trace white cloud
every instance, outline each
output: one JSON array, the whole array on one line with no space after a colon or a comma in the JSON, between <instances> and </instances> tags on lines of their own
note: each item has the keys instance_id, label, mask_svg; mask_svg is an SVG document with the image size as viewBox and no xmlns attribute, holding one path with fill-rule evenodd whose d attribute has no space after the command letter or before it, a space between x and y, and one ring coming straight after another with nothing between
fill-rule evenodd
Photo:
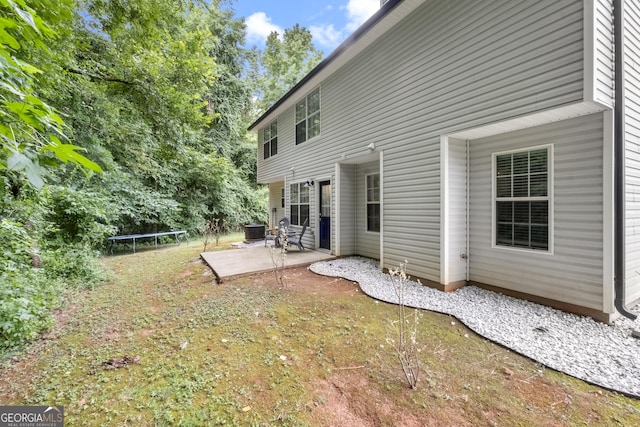
<instances>
[{"instance_id":1,"label":"white cloud","mask_svg":"<svg viewBox=\"0 0 640 427\"><path fill-rule=\"evenodd\" d=\"M346 28L349 32L353 32L370 17L380 9L380 0L349 0L345 8L346 10L347 17L349 21Z\"/></svg>"},{"instance_id":2,"label":"white cloud","mask_svg":"<svg viewBox=\"0 0 640 427\"><path fill-rule=\"evenodd\" d=\"M312 25L308 28L311 33L313 38L313 43L322 46L336 46L342 41L343 37L343 32L339 30L336 30L332 23L331 25L317 26Z\"/></svg>"},{"instance_id":3,"label":"white cloud","mask_svg":"<svg viewBox=\"0 0 640 427\"><path fill-rule=\"evenodd\" d=\"M277 25L272 23L270 18L263 12L256 12L248 17L246 20L247 32L247 41L250 43L264 43L271 32L277 31L281 37L283 33L283 29Z\"/></svg>"}]
</instances>

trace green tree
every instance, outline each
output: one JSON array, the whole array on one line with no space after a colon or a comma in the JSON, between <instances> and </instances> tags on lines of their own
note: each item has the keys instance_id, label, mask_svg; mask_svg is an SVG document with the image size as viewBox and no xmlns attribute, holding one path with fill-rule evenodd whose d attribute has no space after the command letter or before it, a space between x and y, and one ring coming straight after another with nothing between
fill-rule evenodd
<instances>
[{"instance_id":1,"label":"green tree","mask_svg":"<svg viewBox=\"0 0 640 427\"><path fill-rule=\"evenodd\" d=\"M218 71L218 77L215 85L210 88L206 96L209 108L218 114L209 127L206 136L211 145L209 152L228 159L235 167L236 171L242 175L248 183L255 185L256 181L256 143L254 135L247 132L247 128L252 119L252 98L255 84L246 75L246 66L252 54L244 49L245 27L242 20L233 20L231 11L219 9L210 18L210 25L211 31L216 37L216 42L210 54L217 59Z\"/></svg>"},{"instance_id":2,"label":"green tree","mask_svg":"<svg viewBox=\"0 0 640 427\"><path fill-rule=\"evenodd\" d=\"M78 152L79 147L65 142L64 122L54 109L42 100L37 91L37 80L42 71L31 60L50 56L50 50L46 42L50 42L58 36L57 28L63 28L69 21L71 14L71 0L0 0L0 112L0 140L2 144L0 152L0 169L6 184L0 187L1 192L8 186L18 187L24 176L34 186L39 189L44 184L42 167L49 164L50 154L65 163L71 162L93 171L100 171L100 167Z\"/></svg>"},{"instance_id":3,"label":"green tree","mask_svg":"<svg viewBox=\"0 0 640 427\"><path fill-rule=\"evenodd\" d=\"M243 48L244 26L241 20L233 20L231 12L221 9L219 0L212 2L161 0L135 0L127 2L112 0L85 0L78 3L73 32L60 50L61 73L52 73L48 94L67 116L73 138L87 148L89 156L100 159L105 175L87 182L78 174L66 169L56 182L90 194L101 194L108 199L113 211L121 213L111 223L122 233L151 231L177 227L196 230L208 219L217 218L229 228L236 228L244 222L260 220L268 210L256 213L265 196L255 183L255 141L247 132L253 85L243 77L247 54Z\"/></svg>"},{"instance_id":4,"label":"green tree","mask_svg":"<svg viewBox=\"0 0 640 427\"><path fill-rule=\"evenodd\" d=\"M296 24L290 29L285 29L281 40L277 32L273 32L267 37L265 50L257 54L257 61L254 65L254 72L258 77L257 90L258 106L259 112L264 112L296 84L322 60L323 52L316 49L312 42L312 36L309 30Z\"/></svg>"}]
</instances>

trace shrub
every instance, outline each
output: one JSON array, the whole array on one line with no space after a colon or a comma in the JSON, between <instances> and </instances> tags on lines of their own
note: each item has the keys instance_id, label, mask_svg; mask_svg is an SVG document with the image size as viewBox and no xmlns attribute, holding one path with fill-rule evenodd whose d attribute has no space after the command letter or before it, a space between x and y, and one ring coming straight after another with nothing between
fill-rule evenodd
<instances>
[{"instance_id":1,"label":"shrub","mask_svg":"<svg viewBox=\"0 0 640 427\"><path fill-rule=\"evenodd\" d=\"M42 253L43 266L47 276L53 280L58 280L63 282L68 286L78 289L88 288L92 288L101 282L107 279L106 273L98 261L97 257L98 253L87 247L77 246L68 246L63 248L47 249Z\"/></svg>"},{"instance_id":2,"label":"shrub","mask_svg":"<svg viewBox=\"0 0 640 427\"><path fill-rule=\"evenodd\" d=\"M31 255L34 242L21 223L6 218L0 219L0 240L2 243L2 250L0 253L0 271L13 271L23 269L31 266Z\"/></svg>"},{"instance_id":3,"label":"shrub","mask_svg":"<svg viewBox=\"0 0 640 427\"><path fill-rule=\"evenodd\" d=\"M4 272L0 273L0 349L6 349L20 345L35 338L44 330L50 327L52 323L51 309L57 305L57 292L58 284L46 277L42 270L24 270L12 273Z\"/></svg>"},{"instance_id":4,"label":"shrub","mask_svg":"<svg viewBox=\"0 0 640 427\"><path fill-rule=\"evenodd\" d=\"M47 240L63 240L58 244L62 247L66 243L87 245L93 247L98 247L103 243L106 236L114 233L115 227L111 225L115 215L112 207L107 198L94 192L58 186L49 186L48 191L48 203L51 208L47 219L55 226L56 230L47 236Z\"/></svg>"}]
</instances>

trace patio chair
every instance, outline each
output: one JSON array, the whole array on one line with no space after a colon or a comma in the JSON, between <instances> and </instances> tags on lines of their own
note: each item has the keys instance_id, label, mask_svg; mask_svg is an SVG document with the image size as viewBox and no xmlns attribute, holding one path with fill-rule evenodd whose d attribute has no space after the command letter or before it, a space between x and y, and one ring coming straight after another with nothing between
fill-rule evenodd
<instances>
[{"instance_id":1,"label":"patio chair","mask_svg":"<svg viewBox=\"0 0 640 427\"><path fill-rule=\"evenodd\" d=\"M278 223L278 229L270 229L266 231L265 238L265 248L267 245L267 240L274 240L275 246L280 248L280 237L283 229L288 229L290 224L288 217L283 217Z\"/></svg>"},{"instance_id":2,"label":"patio chair","mask_svg":"<svg viewBox=\"0 0 640 427\"><path fill-rule=\"evenodd\" d=\"M290 245L296 245L300 251L304 251L305 249L302 243L302 239L306 230L309 221L308 218L304 221L303 226L301 232L294 235L288 235L287 240Z\"/></svg>"}]
</instances>

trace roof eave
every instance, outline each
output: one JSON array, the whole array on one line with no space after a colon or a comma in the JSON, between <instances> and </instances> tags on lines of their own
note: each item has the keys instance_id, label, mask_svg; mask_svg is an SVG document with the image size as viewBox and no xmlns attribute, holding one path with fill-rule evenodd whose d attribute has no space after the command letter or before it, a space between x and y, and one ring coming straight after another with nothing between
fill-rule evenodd
<instances>
[{"instance_id":1,"label":"roof eave","mask_svg":"<svg viewBox=\"0 0 640 427\"><path fill-rule=\"evenodd\" d=\"M283 104L314 77L341 56L361 38L373 28L400 3L404 0L390 0L385 4L373 15L313 69L306 75L292 88L253 123L247 129L251 131L264 121Z\"/></svg>"}]
</instances>

